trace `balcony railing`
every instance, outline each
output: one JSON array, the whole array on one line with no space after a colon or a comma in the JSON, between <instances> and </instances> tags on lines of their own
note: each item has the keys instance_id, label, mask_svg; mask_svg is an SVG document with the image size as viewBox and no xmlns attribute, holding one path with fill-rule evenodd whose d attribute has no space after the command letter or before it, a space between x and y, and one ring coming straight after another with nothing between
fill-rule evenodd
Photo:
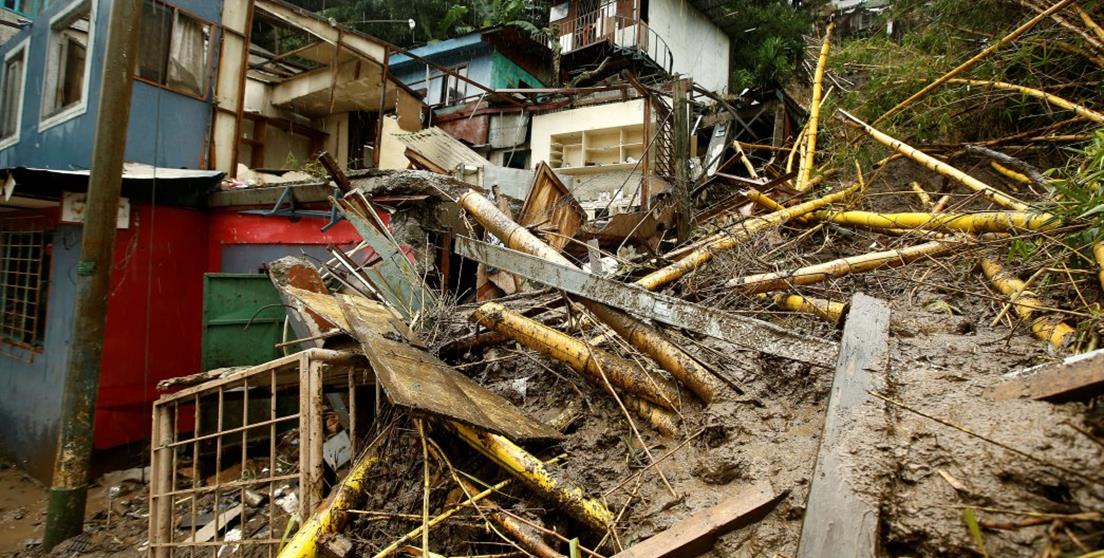
<instances>
[{"instance_id":1,"label":"balcony railing","mask_svg":"<svg viewBox=\"0 0 1104 558\"><path fill-rule=\"evenodd\" d=\"M648 57L668 73L672 71L673 57L665 41L644 22L639 20L634 8L629 16L617 14L617 2L611 2L603 5L597 10L563 22L553 23L552 27L559 41L561 53L566 53L584 48L595 44L606 43L614 46L637 51Z\"/></svg>"}]
</instances>

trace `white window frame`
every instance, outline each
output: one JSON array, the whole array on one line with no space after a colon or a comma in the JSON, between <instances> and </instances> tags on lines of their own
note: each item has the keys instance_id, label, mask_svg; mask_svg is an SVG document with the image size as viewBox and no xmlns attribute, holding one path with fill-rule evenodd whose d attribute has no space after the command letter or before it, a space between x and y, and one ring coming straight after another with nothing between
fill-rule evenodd
<instances>
[{"instance_id":1,"label":"white window frame","mask_svg":"<svg viewBox=\"0 0 1104 558\"><path fill-rule=\"evenodd\" d=\"M31 38L28 37L24 39L5 55L3 62L4 73L6 73L7 65L10 60L21 53L23 54L23 61L18 89L19 93L19 101L17 104L15 119L15 132L12 136L5 138L0 138L0 150L13 146L19 142L21 134L22 116L26 94L26 83L29 60L29 47ZM5 74L1 79L7 79Z\"/></svg>"},{"instance_id":2,"label":"white window frame","mask_svg":"<svg viewBox=\"0 0 1104 558\"><path fill-rule=\"evenodd\" d=\"M92 62L94 55L96 21L98 0L74 0L70 5L50 19L48 35L51 40L53 38L54 28L58 21L68 18L86 2L89 2L89 27L81 101L55 114L41 120L38 127L39 133L83 114L87 111L91 76ZM51 72L49 60L51 52L50 43L45 50L46 60L44 66L45 70L43 78L41 114L46 114L46 102L50 97L47 91Z\"/></svg>"}]
</instances>

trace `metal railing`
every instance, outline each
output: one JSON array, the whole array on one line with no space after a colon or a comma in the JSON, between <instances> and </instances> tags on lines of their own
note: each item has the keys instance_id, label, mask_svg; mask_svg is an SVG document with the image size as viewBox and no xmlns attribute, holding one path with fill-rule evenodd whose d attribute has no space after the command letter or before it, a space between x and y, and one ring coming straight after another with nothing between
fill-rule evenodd
<instances>
[{"instance_id":1,"label":"metal railing","mask_svg":"<svg viewBox=\"0 0 1104 558\"><path fill-rule=\"evenodd\" d=\"M639 20L635 8L630 16L619 15L616 10L617 2L611 2L602 5L598 10L584 14L571 20L552 24L556 40L560 42L561 52L566 53L601 43L607 43L617 47L638 51L649 58L669 74L673 70L673 56L665 41L644 22Z\"/></svg>"}]
</instances>

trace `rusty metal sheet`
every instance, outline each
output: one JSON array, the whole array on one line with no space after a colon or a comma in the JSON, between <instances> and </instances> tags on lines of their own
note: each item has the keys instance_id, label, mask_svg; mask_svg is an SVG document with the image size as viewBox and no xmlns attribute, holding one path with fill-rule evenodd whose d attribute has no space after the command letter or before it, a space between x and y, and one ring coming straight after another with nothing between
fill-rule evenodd
<instances>
[{"instance_id":1,"label":"rusty metal sheet","mask_svg":"<svg viewBox=\"0 0 1104 558\"><path fill-rule=\"evenodd\" d=\"M404 341L379 334L370 323L371 316L364 314L361 308L341 296L339 302L354 335L360 343L374 370L379 383L393 404L417 411L447 418L504 436L516 442L556 440L563 436L555 430L528 416L505 399L487 390L426 351L417 348Z\"/></svg>"},{"instance_id":2,"label":"rusty metal sheet","mask_svg":"<svg viewBox=\"0 0 1104 558\"><path fill-rule=\"evenodd\" d=\"M370 327L381 335L399 336L411 340L415 339L414 333L389 309L380 303L358 296L325 294L288 286L283 288L284 292L304 305L306 309L323 318L345 332L353 335L353 330L346 319L341 302L356 306Z\"/></svg>"},{"instance_id":3,"label":"rusty metal sheet","mask_svg":"<svg viewBox=\"0 0 1104 558\"><path fill-rule=\"evenodd\" d=\"M439 128L432 127L427 129L405 134L394 134L395 138L420 157L446 173L450 174L461 166L472 166L479 167L490 164L488 160Z\"/></svg>"}]
</instances>

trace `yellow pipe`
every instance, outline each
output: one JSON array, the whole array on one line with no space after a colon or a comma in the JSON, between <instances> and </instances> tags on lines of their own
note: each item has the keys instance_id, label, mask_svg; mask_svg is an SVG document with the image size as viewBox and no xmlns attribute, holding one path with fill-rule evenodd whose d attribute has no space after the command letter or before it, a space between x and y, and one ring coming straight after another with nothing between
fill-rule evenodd
<instances>
[{"instance_id":1,"label":"yellow pipe","mask_svg":"<svg viewBox=\"0 0 1104 558\"><path fill-rule=\"evenodd\" d=\"M637 366L606 351L589 345L582 341L532 320L497 303L488 302L476 309L471 316L471 320L487 328L508 336L525 346L566 364L603 386L602 373L604 372L610 383L619 389L638 396L667 409L676 409L680 397L677 388L662 378L651 378Z\"/></svg>"},{"instance_id":2,"label":"yellow pipe","mask_svg":"<svg viewBox=\"0 0 1104 558\"><path fill-rule=\"evenodd\" d=\"M950 231L960 231L972 233L1002 232L1044 231L1058 227L1061 223L1050 214L1042 213L999 211L980 212L960 214L950 213L935 214L922 212L880 213L861 211L828 212L819 211L812 214L813 218L849 226L883 229L916 229Z\"/></svg>"},{"instance_id":3,"label":"yellow pipe","mask_svg":"<svg viewBox=\"0 0 1104 558\"><path fill-rule=\"evenodd\" d=\"M528 487L554 503L576 520L597 532L604 533L611 527L615 515L600 502L586 496L582 488L557 478L545 468L544 463L504 437L479 431L458 423L450 423L451 428L458 434L460 438L482 454L493 461Z\"/></svg>"},{"instance_id":4,"label":"yellow pipe","mask_svg":"<svg viewBox=\"0 0 1104 558\"><path fill-rule=\"evenodd\" d=\"M1062 349L1069 338L1075 331L1072 327L1053 316L1044 316L1032 319L1035 311L1042 307L1042 303L1032 292L1027 290L1026 283L1005 271L997 261L991 258L983 258L980 263L984 274L999 291L1008 297L1016 313L1022 320L1030 322L1031 331L1038 338L1047 342L1056 349Z\"/></svg>"},{"instance_id":5,"label":"yellow pipe","mask_svg":"<svg viewBox=\"0 0 1104 558\"><path fill-rule=\"evenodd\" d=\"M845 111L839 110L843 116L860 127L869 135L877 141L930 170L950 179L954 180L981 194L985 198L994 203L1010 209L1024 211L1029 208L1026 204L995 189L990 186L952 166L926 154L880 131Z\"/></svg>"},{"instance_id":6,"label":"yellow pipe","mask_svg":"<svg viewBox=\"0 0 1104 558\"><path fill-rule=\"evenodd\" d=\"M814 163L818 132L819 118L822 99L822 84L827 63L830 46L830 39L835 23L829 23L826 29L814 77L810 107L810 115L808 127L807 144L799 169L799 174L795 189L803 193L809 189L810 176Z\"/></svg>"},{"instance_id":7,"label":"yellow pipe","mask_svg":"<svg viewBox=\"0 0 1104 558\"><path fill-rule=\"evenodd\" d=\"M864 272L886 267L894 267L906 264L922 257L938 255L948 252L957 247L959 243L940 240L926 243L902 249L870 253L831 261L786 272L764 273L731 280L726 283L727 287L734 288L746 293L759 293L783 290L791 286L815 284L833 278L860 272Z\"/></svg>"},{"instance_id":8,"label":"yellow pipe","mask_svg":"<svg viewBox=\"0 0 1104 558\"><path fill-rule=\"evenodd\" d=\"M726 232L711 238L707 244L691 252L677 262L655 271L636 281L636 285L649 290L654 290L675 281L712 260L716 252L730 249L754 235L775 226L781 225L791 219L797 218L850 196L860 188L857 183L841 191L760 217L749 219L739 224L735 230Z\"/></svg>"},{"instance_id":9,"label":"yellow pipe","mask_svg":"<svg viewBox=\"0 0 1104 558\"><path fill-rule=\"evenodd\" d=\"M364 490L368 473L378 460L377 454L371 453L361 457L316 513L301 527L283 549L278 553L278 558L314 558L319 555L317 547L321 537L325 534L340 532L348 519L346 511L353 507Z\"/></svg>"}]
</instances>

